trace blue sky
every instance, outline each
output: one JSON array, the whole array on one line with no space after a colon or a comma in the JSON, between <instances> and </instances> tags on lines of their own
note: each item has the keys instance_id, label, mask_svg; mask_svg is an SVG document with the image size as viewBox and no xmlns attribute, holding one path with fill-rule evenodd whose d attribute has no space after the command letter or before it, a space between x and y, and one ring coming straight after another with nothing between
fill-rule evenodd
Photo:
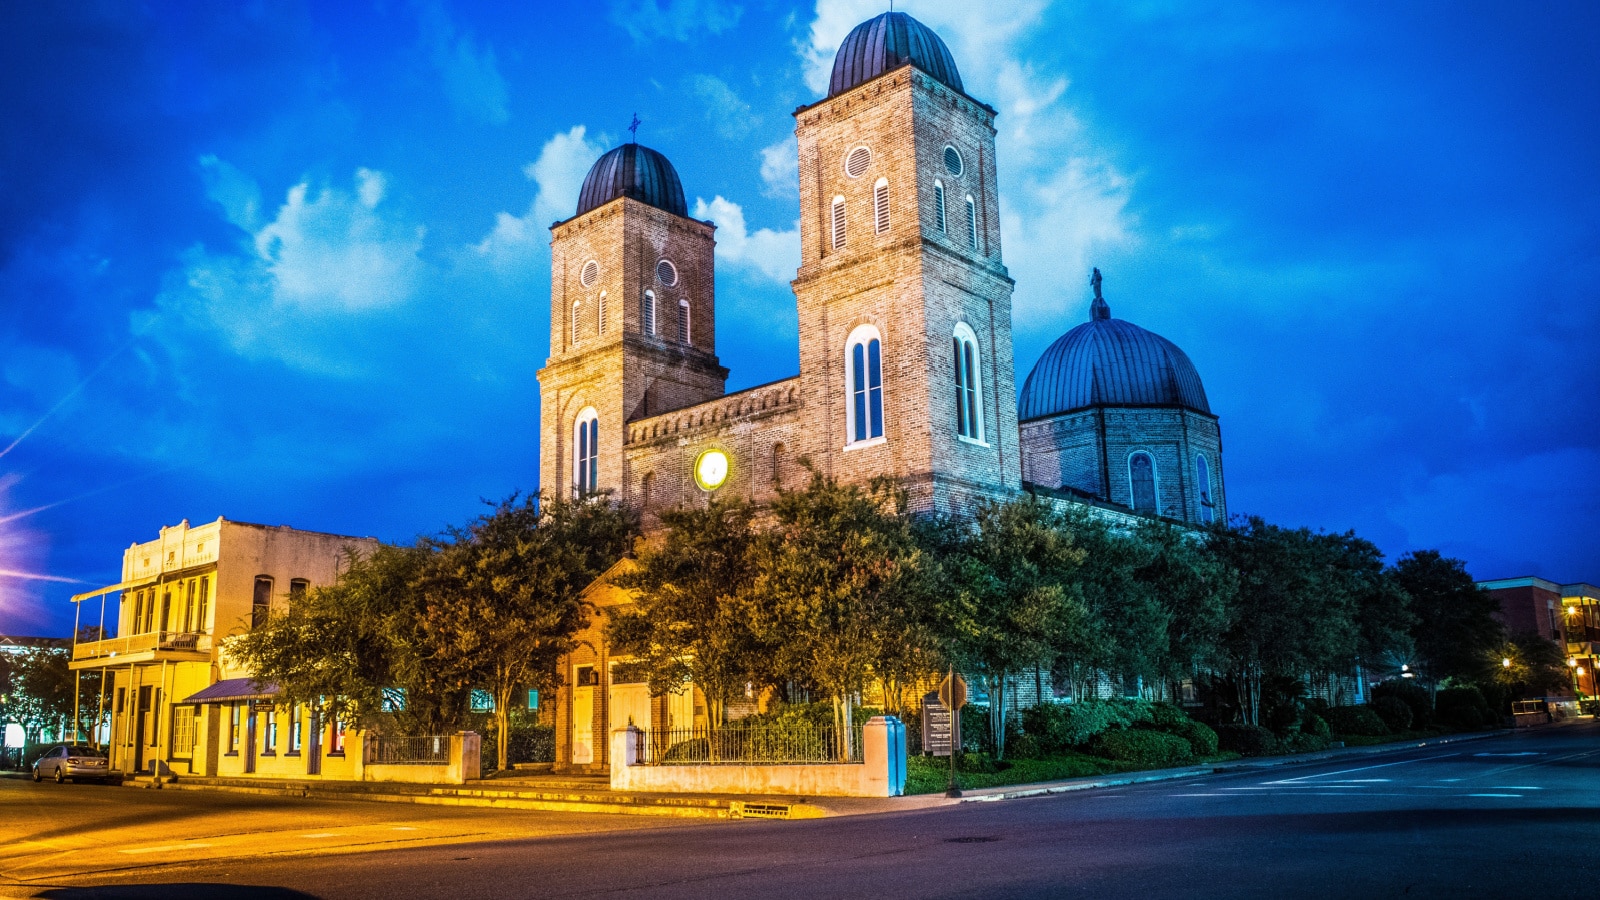
<instances>
[{"instance_id":1,"label":"blue sky","mask_svg":"<svg viewBox=\"0 0 1600 900\"><path fill-rule=\"evenodd\" d=\"M837 41L884 4L836 1L637 0L559 5L396 1L365 4L11 3L0 9L0 573L0 632L66 632L72 592L117 580L122 549L177 521L228 518L403 540L477 514L481 500L537 488L537 370L548 353L548 224L572 214L583 172L640 115L640 140L674 160L696 215L718 222L718 348L737 389L797 370L791 278L798 259L791 111L820 97ZM949 42L969 91L997 108L1004 258L1015 280L1018 384L1049 341L1088 316L1087 269L1100 266L1112 312L1175 340L1196 362L1224 430L1230 507L1286 524L1358 531L1393 555L1428 546L1463 558L1479 578L1535 573L1560 582L1600 578L1600 20L1594 4L1021 3L903 0Z\"/></svg>"}]
</instances>

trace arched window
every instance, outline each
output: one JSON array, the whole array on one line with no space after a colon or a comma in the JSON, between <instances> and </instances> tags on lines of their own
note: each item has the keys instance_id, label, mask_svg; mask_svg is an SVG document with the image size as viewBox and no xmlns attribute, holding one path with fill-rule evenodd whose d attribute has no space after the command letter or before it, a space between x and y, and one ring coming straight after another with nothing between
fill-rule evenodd
<instances>
[{"instance_id":1,"label":"arched window","mask_svg":"<svg viewBox=\"0 0 1600 900\"><path fill-rule=\"evenodd\" d=\"M849 335L846 350L847 383L850 399L847 408L848 423L847 432L849 444L884 438L884 418L882 388L882 350L881 337L877 329L870 325L861 325Z\"/></svg>"},{"instance_id":2,"label":"arched window","mask_svg":"<svg viewBox=\"0 0 1600 900\"><path fill-rule=\"evenodd\" d=\"M1198 495L1198 521L1205 524L1213 523L1215 507L1211 497L1212 491L1208 464L1206 458L1202 455L1196 455L1196 484Z\"/></svg>"},{"instance_id":3,"label":"arched window","mask_svg":"<svg viewBox=\"0 0 1600 900\"><path fill-rule=\"evenodd\" d=\"M875 232L879 234L887 232L890 226L889 191L887 178L879 178L874 186L874 212Z\"/></svg>"},{"instance_id":4,"label":"arched window","mask_svg":"<svg viewBox=\"0 0 1600 900\"><path fill-rule=\"evenodd\" d=\"M967 222L967 235L970 248L975 251L979 248L978 237L977 218L975 202L971 195L967 195L965 199Z\"/></svg>"},{"instance_id":5,"label":"arched window","mask_svg":"<svg viewBox=\"0 0 1600 900\"><path fill-rule=\"evenodd\" d=\"M647 290L644 294L641 306L641 328L644 334L656 335L656 298L654 292Z\"/></svg>"},{"instance_id":6,"label":"arched window","mask_svg":"<svg viewBox=\"0 0 1600 900\"><path fill-rule=\"evenodd\" d=\"M845 200L842 195L835 197L832 202L831 223L831 240L832 248L836 250L846 247L846 229Z\"/></svg>"},{"instance_id":7,"label":"arched window","mask_svg":"<svg viewBox=\"0 0 1600 900\"><path fill-rule=\"evenodd\" d=\"M945 190L942 182L936 180L934 184L934 218L936 230L942 234L946 232Z\"/></svg>"},{"instance_id":8,"label":"arched window","mask_svg":"<svg viewBox=\"0 0 1600 900\"><path fill-rule=\"evenodd\" d=\"M272 577L265 575L260 575L255 578L252 602L252 612L251 625L252 629L259 628L266 624L270 614L271 600L273 594L274 582Z\"/></svg>"},{"instance_id":9,"label":"arched window","mask_svg":"<svg viewBox=\"0 0 1600 900\"><path fill-rule=\"evenodd\" d=\"M581 300L573 303L571 311L570 328L570 341L574 344L578 343L579 339L579 331L581 308Z\"/></svg>"},{"instance_id":10,"label":"arched window","mask_svg":"<svg viewBox=\"0 0 1600 900\"><path fill-rule=\"evenodd\" d=\"M976 335L966 323L958 323L953 336L953 366L955 378L955 399L957 432L959 436L975 441L983 441L981 374L981 360Z\"/></svg>"},{"instance_id":11,"label":"arched window","mask_svg":"<svg viewBox=\"0 0 1600 900\"><path fill-rule=\"evenodd\" d=\"M579 498L596 492L598 485L598 414L592 406L581 411L577 417L574 432L574 494Z\"/></svg>"},{"instance_id":12,"label":"arched window","mask_svg":"<svg viewBox=\"0 0 1600 900\"><path fill-rule=\"evenodd\" d=\"M771 480L774 488L781 489L783 485L783 473L785 446L782 442L773 444L771 458Z\"/></svg>"},{"instance_id":13,"label":"arched window","mask_svg":"<svg viewBox=\"0 0 1600 900\"><path fill-rule=\"evenodd\" d=\"M599 296L597 302L597 331L602 334L606 331L607 325L607 297L606 292L602 291Z\"/></svg>"},{"instance_id":14,"label":"arched window","mask_svg":"<svg viewBox=\"0 0 1600 900\"><path fill-rule=\"evenodd\" d=\"M1154 461L1148 453L1138 452L1131 455L1129 462L1129 470L1132 504L1135 511L1154 513L1159 513L1156 486Z\"/></svg>"},{"instance_id":15,"label":"arched window","mask_svg":"<svg viewBox=\"0 0 1600 900\"><path fill-rule=\"evenodd\" d=\"M648 509L651 507L653 499L653 473L646 473L642 476L640 484L641 504L641 508Z\"/></svg>"},{"instance_id":16,"label":"arched window","mask_svg":"<svg viewBox=\"0 0 1600 900\"><path fill-rule=\"evenodd\" d=\"M679 304L678 333L678 342L685 344L690 343L691 337L690 305L687 299L680 299Z\"/></svg>"}]
</instances>

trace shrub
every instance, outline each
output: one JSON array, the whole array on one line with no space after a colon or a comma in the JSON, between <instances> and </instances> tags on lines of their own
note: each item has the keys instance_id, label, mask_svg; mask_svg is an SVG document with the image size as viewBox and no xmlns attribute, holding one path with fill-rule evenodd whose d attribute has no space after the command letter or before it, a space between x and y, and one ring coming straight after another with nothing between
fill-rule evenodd
<instances>
[{"instance_id":1,"label":"shrub","mask_svg":"<svg viewBox=\"0 0 1600 900\"><path fill-rule=\"evenodd\" d=\"M1006 757L1017 759L1038 759L1045 755L1038 739L1030 734L1022 733L1008 737L1006 747Z\"/></svg>"},{"instance_id":2,"label":"shrub","mask_svg":"<svg viewBox=\"0 0 1600 900\"><path fill-rule=\"evenodd\" d=\"M1345 735L1368 736L1381 736L1390 732L1384 722L1370 706L1341 706L1329 708L1326 719L1333 733Z\"/></svg>"},{"instance_id":3,"label":"shrub","mask_svg":"<svg viewBox=\"0 0 1600 900\"><path fill-rule=\"evenodd\" d=\"M1089 744L1096 736L1115 728L1125 728L1150 720L1150 705L1141 701L1110 700L1106 701L1082 701L1071 704L1044 703L1023 710L1022 721L1024 731L1037 738L1043 753L1055 753Z\"/></svg>"},{"instance_id":4,"label":"shrub","mask_svg":"<svg viewBox=\"0 0 1600 900\"><path fill-rule=\"evenodd\" d=\"M1286 753L1299 753L1319 751L1328 748L1329 741L1328 737L1302 732L1298 732L1286 736L1280 739L1280 748Z\"/></svg>"},{"instance_id":5,"label":"shrub","mask_svg":"<svg viewBox=\"0 0 1600 900\"><path fill-rule=\"evenodd\" d=\"M1410 727L1417 728L1425 727L1433 720L1434 703L1428 690L1412 681L1393 679L1382 683L1375 687L1372 693L1375 700L1389 697L1393 697L1405 703L1411 712Z\"/></svg>"},{"instance_id":6,"label":"shrub","mask_svg":"<svg viewBox=\"0 0 1600 900\"><path fill-rule=\"evenodd\" d=\"M1372 703L1372 708L1390 732L1400 733L1409 730L1412 723L1412 711L1410 706L1403 700L1396 696L1391 695L1379 697Z\"/></svg>"},{"instance_id":7,"label":"shrub","mask_svg":"<svg viewBox=\"0 0 1600 900\"><path fill-rule=\"evenodd\" d=\"M1219 741L1217 732L1203 723L1185 717L1170 727L1161 729L1165 732L1184 739L1189 742L1192 752L1197 756L1211 756L1218 752Z\"/></svg>"},{"instance_id":8,"label":"shrub","mask_svg":"<svg viewBox=\"0 0 1600 900\"><path fill-rule=\"evenodd\" d=\"M1178 705L1168 702L1155 702L1148 705L1149 718L1147 723L1156 730L1172 733L1179 733L1175 730L1185 727L1184 723L1192 721L1187 713Z\"/></svg>"},{"instance_id":9,"label":"shrub","mask_svg":"<svg viewBox=\"0 0 1600 900\"><path fill-rule=\"evenodd\" d=\"M1332 730L1327 721L1320 715L1309 713L1301 721L1301 733L1320 738L1325 741L1331 737Z\"/></svg>"},{"instance_id":10,"label":"shrub","mask_svg":"<svg viewBox=\"0 0 1600 900\"><path fill-rule=\"evenodd\" d=\"M1189 761L1193 755L1189 741L1177 736L1144 729L1119 729L1102 733L1093 740L1092 746L1096 754L1115 761L1150 767L1172 765Z\"/></svg>"},{"instance_id":11,"label":"shrub","mask_svg":"<svg viewBox=\"0 0 1600 900\"><path fill-rule=\"evenodd\" d=\"M1472 730L1482 727L1485 723L1484 716L1480 710L1472 706L1451 707L1444 713L1447 723L1457 728L1468 730Z\"/></svg>"},{"instance_id":12,"label":"shrub","mask_svg":"<svg viewBox=\"0 0 1600 900\"><path fill-rule=\"evenodd\" d=\"M1259 726L1244 724L1218 725L1215 730L1219 740L1219 747L1223 750L1237 752L1246 756L1258 756L1270 754L1276 751L1278 744L1277 739L1270 730Z\"/></svg>"},{"instance_id":13,"label":"shrub","mask_svg":"<svg viewBox=\"0 0 1600 900\"><path fill-rule=\"evenodd\" d=\"M1478 728L1487 721L1494 721L1494 716L1484 695L1478 687L1469 685L1442 689L1437 693L1435 702L1439 717L1447 723L1460 728ZM1460 713L1464 709L1474 710L1475 714ZM1461 724L1468 721L1476 724Z\"/></svg>"},{"instance_id":14,"label":"shrub","mask_svg":"<svg viewBox=\"0 0 1600 900\"><path fill-rule=\"evenodd\" d=\"M970 703L963 706L960 713L961 743L964 751L968 753L993 751L993 743L987 706L976 706Z\"/></svg>"}]
</instances>

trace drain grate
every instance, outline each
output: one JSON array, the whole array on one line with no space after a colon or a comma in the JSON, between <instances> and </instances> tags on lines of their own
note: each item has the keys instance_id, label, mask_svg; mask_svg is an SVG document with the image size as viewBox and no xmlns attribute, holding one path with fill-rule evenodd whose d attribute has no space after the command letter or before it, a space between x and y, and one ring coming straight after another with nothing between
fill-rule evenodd
<instances>
[{"instance_id":1,"label":"drain grate","mask_svg":"<svg viewBox=\"0 0 1600 900\"><path fill-rule=\"evenodd\" d=\"M748 818L789 819L791 807L787 804L761 803L734 801L730 806L730 814L735 818Z\"/></svg>"},{"instance_id":2,"label":"drain grate","mask_svg":"<svg viewBox=\"0 0 1600 900\"><path fill-rule=\"evenodd\" d=\"M999 841L999 837L989 836L965 836L945 839L946 843L969 844L987 843Z\"/></svg>"}]
</instances>

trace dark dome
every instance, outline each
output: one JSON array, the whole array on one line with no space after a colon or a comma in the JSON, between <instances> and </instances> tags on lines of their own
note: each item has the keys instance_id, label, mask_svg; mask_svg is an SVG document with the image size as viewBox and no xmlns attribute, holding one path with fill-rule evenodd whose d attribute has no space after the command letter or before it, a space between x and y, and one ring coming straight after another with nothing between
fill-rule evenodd
<instances>
[{"instance_id":1,"label":"dark dome","mask_svg":"<svg viewBox=\"0 0 1600 900\"><path fill-rule=\"evenodd\" d=\"M671 163L659 152L635 143L628 143L608 151L596 161L583 182L576 214L581 215L620 197L628 197L680 216L687 217L687 207L680 179Z\"/></svg>"},{"instance_id":2,"label":"dark dome","mask_svg":"<svg viewBox=\"0 0 1600 900\"><path fill-rule=\"evenodd\" d=\"M829 90L830 98L909 63L949 87L959 91L965 91L950 50L934 31L905 13L888 12L859 25L845 38L839 49L833 67Z\"/></svg>"},{"instance_id":3,"label":"dark dome","mask_svg":"<svg viewBox=\"0 0 1600 900\"><path fill-rule=\"evenodd\" d=\"M1018 420L1025 421L1096 406L1163 406L1182 407L1211 415L1200 377L1187 355L1171 341L1129 322L1110 318L1108 306L1097 300L1093 319L1065 333L1046 350L1026 379L1019 398Z\"/></svg>"}]
</instances>

